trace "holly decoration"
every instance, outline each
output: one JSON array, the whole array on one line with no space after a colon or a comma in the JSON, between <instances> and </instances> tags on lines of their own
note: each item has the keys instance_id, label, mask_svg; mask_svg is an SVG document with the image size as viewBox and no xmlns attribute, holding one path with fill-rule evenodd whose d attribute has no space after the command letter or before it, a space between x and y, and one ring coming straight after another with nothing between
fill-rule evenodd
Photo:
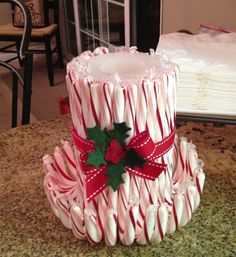
<instances>
[{"instance_id":1,"label":"holly decoration","mask_svg":"<svg viewBox=\"0 0 236 257\"><path fill-rule=\"evenodd\" d=\"M108 168L106 174L109 178L107 185L112 187L115 192L120 184L124 183L122 176L122 174L126 172L125 167L128 166L132 168L132 169L138 166L142 168L146 161L132 148L127 150L125 146L125 141L128 136L128 132L130 129L125 122L121 123L113 123L114 127L111 131L106 129L102 130L101 131L97 124L96 127L88 128L88 135L87 139L94 141L94 151L88 153L88 159L86 163L94 166L97 168L104 163Z\"/></svg>"}]
</instances>

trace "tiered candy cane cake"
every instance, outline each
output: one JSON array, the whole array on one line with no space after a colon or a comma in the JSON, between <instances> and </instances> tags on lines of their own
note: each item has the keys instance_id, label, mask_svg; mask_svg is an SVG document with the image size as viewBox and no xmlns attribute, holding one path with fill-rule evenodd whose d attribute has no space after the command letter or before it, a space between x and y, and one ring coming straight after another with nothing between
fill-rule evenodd
<instances>
[{"instance_id":1,"label":"tiered candy cane cake","mask_svg":"<svg viewBox=\"0 0 236 257\"><path fill-rule=\"evenodd\" d=\"M62 148L56 147L53 157L47 155L43 157L45 174L44 184L47 197L56 216L61 219L62 223L73 231L74 235L80 239L87 239L92 243L99 243L103 238L108 246L114 246L118 240L126 245L130 245L136 240L139 244L156 243L161 241L166 234L173 232L190 221L192 214L199 205L205 178L202 161L198 159L195 146L184 138L178 139L175 133L175 121L176 87L178 76L178 67L164 58L153 54L138 53L135 48L109 53L106 48L98 48L93 53L89 51L85 52L70 62L67 67L67 85L69 93L72 124L72 144L62 140Z\"/></svg>"}]
</instances>

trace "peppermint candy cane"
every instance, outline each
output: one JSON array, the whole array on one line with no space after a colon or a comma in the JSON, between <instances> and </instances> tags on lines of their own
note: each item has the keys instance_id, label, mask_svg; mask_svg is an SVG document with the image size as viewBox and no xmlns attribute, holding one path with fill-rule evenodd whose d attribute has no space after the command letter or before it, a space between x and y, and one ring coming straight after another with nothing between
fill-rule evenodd
<instances>
[{"instance_id":1,"label":"peppermint candy cane","mask_svg":"<svg viewBox=\"0 0 236 257\"><path fill-rule=\"evenodd\" d=\"M71 78L71 73L73 72L69 72L68 75L70 78L69 83L71 83L72 84L68 84L68 90L69 92L72 96L72 108L74 108L74 113L75 111L73 122L77 130L78 134L82 136L82 137L86 137L86 127L82 110L82 109L81 88L79 79L76 81Z\"/></svg>"},{"instance_id":2,"label":"peppermint candy cane","mask_svg":"<svg viewBox=\"0 0 236 257\"><path fill-rule=\"evenodd\" d=\"M102 239L102 233L98 224L97 218L95 213L90 209L86 208L84 211L85 220L85 224L86 234L87 238L91 244L95 244L99 243Z\"/></svg>"},{"instance_id":3,"label":"peppermint candy cane","mask_svg":"<svg viewBox=\"0 0 236 257\"><path fill-rule=\"evenodd\" d=\"M116 244L117 238L117 214L116 210L112 209L108 209L106 218L105 231L105 241L106 245L110 246L114 246Z\"/></svg>"},{"instance_id":4,"label":"peppermint candy cane","mask_svg":"<svg viewBox=\"0 0 236 257\"><path fill-rule=\"evenodd\" d=\"M138 91L138 96L139 96L137 104L135 119L137 125L137 129L139 133L145 130L146 129L147 121L147 115L148 107L147 109L148 97L148 87L146 82L144 81L143 80L140 86L139 84Z\"/></svg>"},{"instance_id":5,"label":"peppermint candy cane","mask_svg":"<svg viewBox=\"0 0 236 257\"><path fill-rule=\"evenodd\" d=\"M83 187L84 183L84 179L82 175L83 175L82 173L78 172L76 159L75 158L74 151L71 145L68 141L62 140L61 141L61 142L63 146L64 154L66 161L67 166L72 176L77 179L79 183L81 188Z\"/></svg>"},{"instance_id":6,"label":"peppermint candy cane","mask_svg":"<svg viewBox=\"0 0 236 257\"><path fill-rule=\"evenodd\" d=\"M53 211L57 218L58 217L59 219L59 213L56 200L56 195L51 186L46 180L44 183L44 187L46 194L48 200Z\"/></svg>"},{"instance_id":7,"label":"peppermint candy cane","mask_svg":"<svg viewBox=\"0 0 236 257\"><path fill-rule=\"evenodd\" d=\"M80 81L81 87L81 93L82 109L84 120L87 128L95 127L96 123L93 111L91 106L91 102L90 85L88 79L88 78L85 79Z\"/></svg>"},{"instance_id":8,"label":"peppermint candy cane","mask_svg":"<svg viewBox=\"0 0 236 257\"><path fill-rule=\"evenodd\" d=\"M162 140L162 136L160 126L158 121L157 112L157 101L155 93L155 87L156 81L152 81L148 80L147 82L148 88L148 105L147 122L150 135L154 142L160 141Z\"/></svg>"},{"instance_id":9,"label":"peppermint candy cane","mask_svg":"<svg viewBox=\"0 0 236 257\"><path fill-rule=\"evenodd\" d=\"M195 205L196 209L198 207L200 203L200 199L202 194L203 189L205 180L205 175L201 167L197 169L196 169L194 173L194 182L196 186L197 189L195 201L196 203L196 207Z\"/></svg>"},{"instance_id":10,"label":"peppermint candy cane","mask_svg":"<svg viewBox=\"0 0 236 257\"><path fill-rule=\"evenodd\" d=\"M127 126L131 128L131 129L129 132L129 137L126 141L127 144L131 138L135 135L136 135L137 124L136 123L136 112L138 96L138 89L137 85L133 84L130 85L126 88L127 91L126 95L125 108L125 120L127 124Z\"/></svg>"},{"instance_id":11,"label":"peppermint candy cane","mask_svg":"<svg viewBox=\"0 0 236 257\"><path fill-rule=\"evenodd\" d=\"M155 226L154 232L151 241L154 243L158 243L162 241L163 240L167 230L168 218L168 209L167 205L163 203L161 206L159 206L156 217Z\"/></svg>"},{"instance_id":12,"label":"peppermint candy cane","mask_svg":"<svg viewBox=\"0 0 236 257\"><path fill-rule=\"evenodd\" d=\"M126 216L125 225L124 235L122 243L126 245L130 245L134 242L135 238L136 224L138 216L139 211L138 209L138 205L130 205L128 208L128 212Z\"/></svg>"},{"instance_id":13,"label":"peppermint candy cane","mask_svg":"<svg viewBox=\"0 0 236 257\"><path fill-rule=\"evenodd\" d=\"M70 229L72 228L71 216L70 211L70 206L68 201L64 199L60 198L56 198L56 202L59 214L59 217L64 226Z\"/></svg>"},{"instance_id":14,"label":"peppermint candy cane","mask_svg":"<svg viewBox=\"0 0 236 257\"><path fill-rule=\"evenodd\" d=\"M142 245L145 245L151 240L153 233L155 225L156 209L157 208L153 205L149 205L146 211L146 213L144 223L142 227L142 231L140 235L138 235L137 242Z\"/></svg>"},{"instance_id":15,"label":"peppermint candy cane","mask_svg":"<svg viewBox=\"0 0 236 257\"><path fill-rule=\"evenodd\" d=\"M98 83L90 83L91 101L91 106L96 123L100 126L101 106L101 98L102 94L100 84Z\"/></svg>"},{"instance_id":16,"label":"peppermint candy cane","mask_svg":"<svg viewBox=\"0 0 236 257\"><path fill-rule=\"evenodd\" d=\"M72 229L73 233L77 238L81 239L85 239L86 237L86 233L85 229L84 220L83 214L81 208L77 205L73 205L70 209L71 218L72 222Z\"/></svg>"},{"instance_id":17,"label":"peppermint candy cane","mask_svg":"<svg viewBox=\"0 0 236 257\"><path fill-rule=\"evenodd\" d=\"M102 101L101 105L102 105L101 111L100 124L100 128L102 129L106 128L111 129L112 127L113 118L112 115L112 102L114 85L111 83L104 83L102 86Z\"/></svg>"},{"instance_id":18,"label":"peppermint candy cane","mask_svg":"<svg viewBox=\"0 0 236 257\"><path fill-rule=\"evenodd\" d=\"M172 211L168 222L168 233L172 233L176 230L178 229L182 215L184 206L184 198L182 194L176 193L178 194L175 194L173 202L174 202L172 207Z\"/></svg>"},{"instance_id":19,"label":"peppermint candy cane","mask_svg":"<svg viewBox=\"0 0 236 257\"><path fill-rule=\"evenodd\" d=\"M183 226L187 224L190 220L192 215L192 213L194 209L194 199L195 189L193 185L189 185L186 189L186 191L184 197L184 204L183 211L180 223L179 222L179 226Z\"/></svg>"},{"instance_id":20,"label":"peppermint candy cane","mask_svg":"<svg viewBox=\"0 0 236 257\"><path fill-rule=\"evenodd\" d=\"M124 173L122 177L123 177L124 183L120 185L118 192L118 203L117 207L118 213L118 229L119 237L121 240L121 241L123 240L125 225L125 218L127 214L127 210L129 201L130 181L130 177L128 172L127 172L125 173Z\"/></svg>"},{"instance_id":21,"label":"peppermint candy cane","mask_svg":"<svg viewBox=\"0 0 236 257\"><path fill-rule=\"evenodd\" d=\"M188 176L187 172L187 168L186 164L187 160L188 143L186 138L181 138L178 152L178 158L176 170L173 177L173 181L176 183L175 187L177 187L181 184L182 184L187 180Z\"/></svg>"},{"instance_id":22,"label":"peppermint candy cane","mask_svg":"<svg viewBox=\"0 0 236 257\"><path fill-rule=\"evenodd\" d=\"M77 96L74 93L73 87L72 83L73 83L70 78L69 75L66 75L66 82L69 95L69 101L70 111L73 123L77 131L80 131L81 127L83 127L81 118L80 113L76 112L76 106L75 108L76 102L75 97Z\"/></svg>"},{"instance_id":23,"label":"peppermint candy cane","mask_svg":"<svg viewBox=\"0 0 236 257\"><path fill-rule=\"evenodd\" d=\"M107 193L107 189L105 189L98 195L97 199L98 209L98 213L97 217L99 224L100 227L102 232L102 235L104 235L104 231L106 220L106 214L108 206L108 200Z\"/></svg>"}]
</instances>

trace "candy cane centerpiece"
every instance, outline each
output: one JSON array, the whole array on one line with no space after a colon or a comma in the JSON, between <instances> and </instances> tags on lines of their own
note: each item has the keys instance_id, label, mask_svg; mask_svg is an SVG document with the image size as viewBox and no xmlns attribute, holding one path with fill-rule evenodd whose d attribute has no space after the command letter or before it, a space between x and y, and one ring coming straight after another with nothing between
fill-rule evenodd
<instances>
[{"instance_id":1,"label":"candy cane centerpiece","mask_svg":"<svg viewBox=\"0 0 236 257\"><path fill-rule=\"evenodd\" d=\"M87 51L72 60L67 66L66 82L69 94L72 125L71 126L72 143L62 140L62 148L56 147L53 156L47 155L43 156L43 167L45 172L44 185L47 198L55 214L67 228L70 228L78 239L86 239L92 244L97 244L103 240L109 246L114 246L119 240L122 244L130 245L135 241L140 244L157 243L163 240L165 236L188 223L199 204L204 185L205 177L203 170L203 161L199 160L195 146L184 138L178 139L175 128L176 110L175 111L177 78L179 71L178 66L152 51L150 55L144 53L140 53L133 47L129 49L119 48L116 52L110 53L106 47L99 47L93 52Z\"/></svg>"}]
</instances>

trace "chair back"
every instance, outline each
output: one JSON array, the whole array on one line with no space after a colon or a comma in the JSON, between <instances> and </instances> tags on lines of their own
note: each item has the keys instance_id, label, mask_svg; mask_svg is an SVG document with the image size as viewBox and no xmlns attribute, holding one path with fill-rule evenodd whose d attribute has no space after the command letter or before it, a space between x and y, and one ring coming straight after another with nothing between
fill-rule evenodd
<instances>
[{"instance_id":1,"label":"chair back","mask_svg":"<svg viewBox=\"0 0 236 257\"><path fill-rule=\"evenodd\" d=\"M19 81L23 88L23 94L22 117L22 124L26 124L29 123L30 115L30 104L31 94L32 72L32 54L28 53L28 50L30 39L32 27L31 26L31 18L30 13L27 7L22 0L1 0L0 4L1 3L8 3L17 5L21 9L24 16L24 28L23 35L21 40L19 52L19 56L21 60L24 65L24 76L21 75L13 66L6 62L0 60L0 65L12 72L12 79L13 83L12 90L12 127L15 127L17 124L17 108L18 86Z\"/></svg>"},{"instance_id":2,"label":"chair back","mask_svg":"<svg viewBox=\"0 0 236 257\"><path fill-rule=\"evenodd\" d=\"M29 9L32 21L32 26L33 28L37 28L44 27L50 25L50 18L53 18L53 23L54 23L58 24L59 20L59 4L58 0L23 0L25 4L28 8ZM13 5L12 7L12 11L13 25L17 27L23 27L24 19L24 17L21 9L17 6ZM51 10L53 11L53 15L51 15Z\"/></svg>"}]
</instances>

